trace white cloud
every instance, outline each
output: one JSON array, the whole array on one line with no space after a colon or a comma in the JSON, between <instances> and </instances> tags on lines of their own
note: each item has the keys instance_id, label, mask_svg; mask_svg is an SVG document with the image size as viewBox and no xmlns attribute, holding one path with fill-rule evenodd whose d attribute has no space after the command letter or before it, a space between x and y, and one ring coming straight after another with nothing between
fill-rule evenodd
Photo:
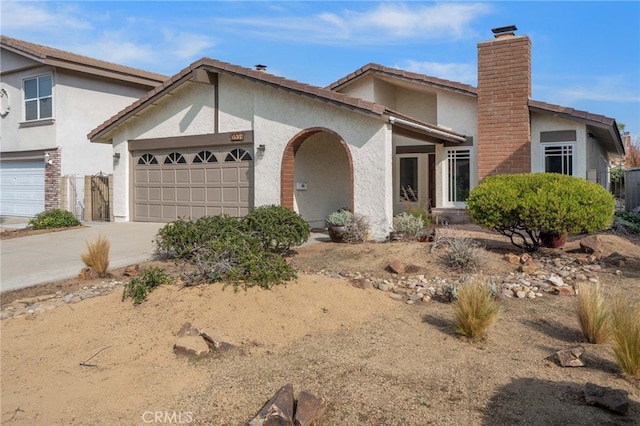
<instances>
[{"instance_id":1,"label":"white cloud","mask_svg":"<svg viewBox=\"0 0 640 426\"><path fill-rule=\"evenodd\" d=\"M311 16L225 19L219 21L267 37L291 40L303 39L308 42L332 44L346 41L357 44L391 44L429 39L457 39L465 37L475 38L475 34L470 29L472 22L491 12L491 6L484 3L461 3L426 5L410 3L382 3L372 9L364 11L346 10L339 12L324 12Z\"/></svg>"},{"instance_id":2,"label":"white cloud","mask_svg":"<svg viewBox=\"0 0 640 426\"><path fill-rule=\"evenodd\" d=\"M89 21L79 15L77 8L72 5L64 3L49 4L37 2L15 2L11 1L7 2L1 2L2 28L3 33L22 30L36 30L40 32L59 32L72 30L90 30L92 26Z\"/></svg>"},{"instance_id":3,"label":"white cloud","mask_svg":"<svg viewBox=\"0 0 640 426\"><path fill-rule=\"evenodd\" d=\"M213 47L216 44L208 37L203 35L185 32L174 33L172 30L166 29L163 31L164 35L164 40L166 44L165 48L168 53L180 60L189 60L202 57L205 51Z\"/></svg>"},{"instance_id":4,"label":"white cloud","mask_svg":"<svg viewBox=\"0 0 640 426\"><path fill-rule=\"evenodd\" d=\"M138 64L152 61L155 55L153 46L149 44L139 44L132 40L126 31L115 31L111 32L106 32L88 42L84 42L68 49L76 53L92 57L119 64Z\"/></svg>"},{"instance_id":5,"label":"white cloud","mask_svg":"<svg viewBox=\"0 0 640 426\"><path fill-rule=\"evenodd\" d=\"M423 62L408 60L404 66L399 66L398 68L439 78L472 85L476 86L477 74L475 65L462 63L449 63Z\"/></svg>"}]
</instances>

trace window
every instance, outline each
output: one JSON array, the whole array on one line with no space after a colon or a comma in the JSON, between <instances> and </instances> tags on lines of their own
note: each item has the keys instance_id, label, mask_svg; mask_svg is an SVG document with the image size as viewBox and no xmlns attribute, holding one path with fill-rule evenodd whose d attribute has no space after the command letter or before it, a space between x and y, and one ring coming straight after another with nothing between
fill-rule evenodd
<instances>
[{"instance_id":1,"label":"window","mask_svg":"<svg viewBox=\"0 0 640 426\"><path fill-rule=\"evenodd\" d=\"M25 115L25 121L44 119L53 117L52 97L52 74L46 75L24 80Z\"/></svg>"},{"instance_id":2,"label":"window","mask_svg":"<svg viewBox=\"0 0 640 426\"><path fill-rule=\"evenodd\" d=\"M418 158L416 157L399 158L399 171L400 189L399 196L401 202L418 202Z\"/></svg>"},{"instance_id":3,"label":"window","mask_svg":"<svg viewBox=\"0 0 640 426\"><path fill-rule=\"evenodd\" d=\"M466 202L470 191L470 180L471 174L470 163L471 151L468 149L447 150L448 184L447 199L448 203L461 203Z\"/></svg>"},{"instance_id":4,"label":"window","mask_svg":"<svg viewBox=\"0 0 640 426\"><path fill-rule=\"evenodd\" d=\"M244 149L238 148L237 149L233 149L225 158L225 162L246 161L251 161L252 159L251 155L246 151Z\"/></svg>"},{"instance_id":5,"label":"window","mask_svg":"<svg viewBox=\"0 0 640 426\"><path fill-rule=\"evenodd\" d=\"M216 157L212 152L208 151L204 150L206 151L201 151L196 154L194 158L193 163L213 163L217 162L217 158Z\"/></svg>"},{"instance_id":6,"label":"window","mask_svg":"<svg viewBox=\"0 0 640 426\"><path fill-rule=\"evenodd\" d=\"M140 165L154 165L158 164L157 160L156 159L153 155L149 153L145 153L139 158L138 163Z\"/></svg>"},{"instance_id":7,"label":"window","mask_svg":"<svg viewBox=\"0 0 640 426\"><path fill-rule=\"evenodd\" d=\"M174 153L171 153L165 157L164 164L181 164L186 163L186 161L182 154L181 154L177 152L172 152Z\"/></svg>"},{"instance_id":8,"label":"window","mask_svg":"<svg viewBox=\"0 0 640 426\"><path fill-rule=\"evenodd\" d=\"M573 175L574 165L574 154L575 144L571 143L565 143L561 144L543 144L543 153L544 171L548 173L556 173L568 175Z\"/></svg>"}]
</instances>

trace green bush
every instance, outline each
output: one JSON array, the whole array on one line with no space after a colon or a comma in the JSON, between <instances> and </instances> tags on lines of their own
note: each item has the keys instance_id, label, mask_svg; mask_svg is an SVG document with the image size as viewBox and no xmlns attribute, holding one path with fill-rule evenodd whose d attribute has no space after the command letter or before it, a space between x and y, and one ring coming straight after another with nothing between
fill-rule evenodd
<instances>
[{"instance_id":1,"label":"green bush","mask_svg":"<svg viewBox=\"0 0 640 426\"><path fill-rule=\"evenodd\" d=\"M122 301L130 297L132 298L134 304L139 304L146 300L148 294L157 287L163 284L167 284L173 281L173 278L165 273L161 268L155 267L151 267L144 271L138 276L131 278L124 288L122 297Z\"/></svg>"},{"instance_id":2,"label":"green bush","mask_svg":"<svg viewBox=\"0 0 640 426\"><path fill-rule=\"evenodd\" d=\"M246 230L257 237L261 242L263 250L285 255L292 247L299 246L306 242L310 235L310 228L307 222L297 213L286 207L271 205L254 208L244 219L244 225Z\"/></svg>"},{"instance_id":3,"label":"green bush","mask_svg":"<svg viewBox=\"0 0 640 426\"><path fill-rule=\"evenodd\" d=\"M510 238L513 244L529 251L536 251L541 245L541 234L550 234L554 235L590 233L609 228L612 224L615 205L614 197L601 186L579 178L559 174L543 173L531 173L529 174L497 175L488 177L479 185L472 190L467 201L467 211L471 219L480 226L494 230Z\"/></svg>"},{"instance_id":4,"label":"green bush","mask_svg":"<svg viewBox=\"0 0 640 426\"><path fill-rule=\"evenodd\" d=\"M625 231L634 235L640 236L640 214L624 211L616 211L614 216L614 220L613 229L618 230Z\"/></svg>"},{"instance_id":5,"label":"green bush","mask_svg":"<svg viewBox=\"0 0 640 426\"><path fill-rule=\"evenodd\" d=\"M415 216L409 213L404 212L397 215L393 218L393 227L394 231L402 234L404 240L412 240L416 239L419 233L423 227L423 218Z\"/></svg>"},{"instance_id":6,"label":"green bush","mask_svg":"<svg viewBox=\"0 0 640 426\"><path fill-rule=\"evenodd\" d=\"M28 221L28 226L34 229L47 229L65 227L81 226L81 222L70 212L62 209L54 209L45 211L38 214Z\"/></svg>"}]
</instances>

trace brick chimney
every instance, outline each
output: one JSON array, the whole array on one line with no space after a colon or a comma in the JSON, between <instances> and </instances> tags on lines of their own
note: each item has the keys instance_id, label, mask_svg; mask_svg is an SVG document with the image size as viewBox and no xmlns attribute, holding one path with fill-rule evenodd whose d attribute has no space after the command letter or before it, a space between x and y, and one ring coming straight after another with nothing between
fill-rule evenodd
<instances>
[{"instance_id":1,"label":"brick chimney","mask_svg":"<svg viewBox=\"0 0 640 426\"><path fill-rule=\"evenodd\" d=\"M515 36L514 31L518 29L513 26L492 29L495 39L478 43L478 174L479 182L488 176L495 174L523 173L531 171L530 122L528 101L531 96L531 42L527 36Z\"/></svg>"}]
</instances>

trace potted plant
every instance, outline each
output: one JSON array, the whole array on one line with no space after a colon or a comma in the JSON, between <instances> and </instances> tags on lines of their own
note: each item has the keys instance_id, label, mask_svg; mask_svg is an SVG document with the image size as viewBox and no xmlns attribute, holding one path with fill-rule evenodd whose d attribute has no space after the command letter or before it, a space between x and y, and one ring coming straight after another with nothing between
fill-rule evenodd
<instances>
[{"instance_id":1,"label":"potted plant","mask_svg":"<svg viewBox=\"0 0 640 426\"><path fill-rule=\"evenodd\" d=\"M326 218L327 227L331 241L336 242L344 242L344 237L346 230L346 225L352 220L353 214L347 209L340 209L333 212Z\"/></svg>"}]
</instances>

